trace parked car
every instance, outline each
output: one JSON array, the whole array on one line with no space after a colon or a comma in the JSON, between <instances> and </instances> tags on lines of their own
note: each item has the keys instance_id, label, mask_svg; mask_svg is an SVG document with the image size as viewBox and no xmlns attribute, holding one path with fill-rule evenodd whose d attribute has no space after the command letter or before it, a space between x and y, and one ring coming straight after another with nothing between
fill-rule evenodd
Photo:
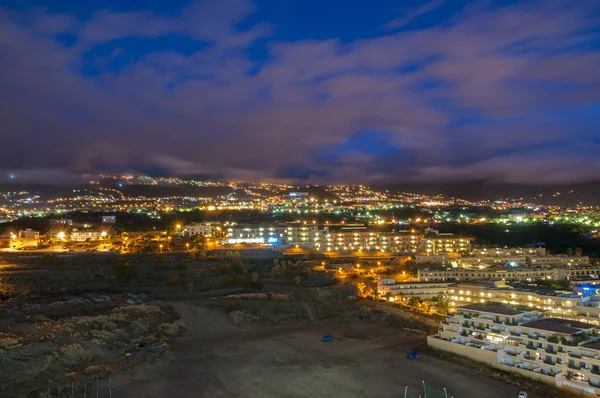
<instances>
[{"instance_id":1,"label":"parked car","mask_svg":"<svg viewBox=\"0 0 600 398\"><path fill-rule=\"evenodd\" d=\"M331 335L326 335L322 337L322 341L325 342L330 342L334 340L334 337Z\"/></svg>"},{"instance_id":2,"label":"parked car","mask_svg":"<svg viewBox=\"0 0 600 398\"><path fill-rule=\"evenodd\" d=\"M527 398L528 396L527 392L523 391L522 391L520 392L519 393L518 398Z\"/></svg>"},{"instance_id":3,"label":"parked car","mask_svg":"<svg viewBox=\"0 0 600 398\"><path fill-rule=\"evenodd\" d=\"M406 358L411 360L418 359L420 358L420 354L416 352L409 352L408 354L407 352Z\"/></svg>"}]
</instances>

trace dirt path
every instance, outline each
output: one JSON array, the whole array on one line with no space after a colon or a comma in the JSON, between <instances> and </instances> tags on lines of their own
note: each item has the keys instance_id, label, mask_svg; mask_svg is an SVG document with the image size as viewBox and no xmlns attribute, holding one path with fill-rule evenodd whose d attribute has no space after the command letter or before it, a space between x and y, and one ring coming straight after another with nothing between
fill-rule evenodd
<instances>
[{"instance_id":1,"label":"dirt path","mask_svg":"<svg viewBox=\"0 0 600 398\"><path fill-rule=\"evenodd\" d=\"M204 339L239 333L239 329L235 327L225 315L194 302L183 302L180 301L171 303L181 316L188 329L186 337L197 339Z\"/></svg>"}]
</instances>

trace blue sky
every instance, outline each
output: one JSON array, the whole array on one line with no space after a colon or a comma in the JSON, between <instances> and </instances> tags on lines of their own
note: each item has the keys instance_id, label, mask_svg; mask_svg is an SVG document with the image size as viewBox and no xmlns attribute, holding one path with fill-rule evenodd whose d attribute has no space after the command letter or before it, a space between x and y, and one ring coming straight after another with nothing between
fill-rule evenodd
<instances>
[{"instance_id":1,"label":"blue sky","mask_svg":"<svg viewBox=\"0 0 600 398\"><path fill-rule=\"evenodd\" d=\"M218 0L176 1L65 1L5 0L0 7L0 129L5 132L8 151L0 160L0 182L13 173L18 179L65 178L83 172L154 170L183 175L201 175L244 180L299 180L317 183L369 183L407 181L427 182L477 180L534 184L575 182L600 179L600 131L600 3L559 0L540 1L444 0L414 1Z\"/></svg>"}]
</instances>

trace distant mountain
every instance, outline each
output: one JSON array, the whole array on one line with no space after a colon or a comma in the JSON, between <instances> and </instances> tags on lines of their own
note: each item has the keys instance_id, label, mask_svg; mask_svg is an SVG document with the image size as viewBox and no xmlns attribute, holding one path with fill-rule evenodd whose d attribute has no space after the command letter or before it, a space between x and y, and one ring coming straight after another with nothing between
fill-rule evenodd
<instances>
[{"instance_id":1,"label":"distant mountain","mask_svg":"<svg viewBox=\"0 0 600 398\"><path fill-rule=\"evenodd\" d=\"M496 200L506 198L524 198L537 203L551 205L566 205L570 206L582 203L586 205L600 205L600 181L562 185L541 185L537 186L512 184L492 184L481 181L475 182L431 183L424 184L403 183L381 186L377 188L397 191L435 195L440 194L446 197L455 197L470 200Z\"/></svg>"}]
</instances>

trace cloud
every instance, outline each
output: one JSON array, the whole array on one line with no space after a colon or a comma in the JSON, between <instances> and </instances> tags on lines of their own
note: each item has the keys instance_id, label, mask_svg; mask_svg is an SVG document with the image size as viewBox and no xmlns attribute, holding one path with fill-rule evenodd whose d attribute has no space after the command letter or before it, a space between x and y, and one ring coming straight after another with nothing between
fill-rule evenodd
<instances>
[{"instance_id":1,"label":"cloud","mask_svg":"<svg viewBox=\"0 0 600 398\"><path fill-rule=\"evenodd\" d=\"M411 10L407 10L405 14L401 17L395 19L391 21L384 25L384 29L388 29L391 30L400 28L406 25L418 17L429 13L435 10L445 2L442 0L430 0L420 6L415 8Z\"/></svg>"},{"instance_id":2,"label":"cloud","mask_svg":"<svg viewBox=\"0 0 600 398\"><path fill-rule=\"evenodd\" d=\"M2 144L10 149L0 160L2 170L63 170L66 174L156 166L180 174L214 175L224 178L267 180L297 176L310 182L369 182L442 179L465 180L485 178L494 181L542 183L572 179L585 180L600 178L594 152L581 150L593 146L598 123L600 40L598 15L590 3L522 1L501 7L467 7L442 25L347 41L337 37L288 41L280 39L276 26L261 22L261 10L249 1L199 1L169 15L147 10L120 12L97 9L85 20L68 13L56 14L41 8L22 11L0 11L0 130L7 133ZM392 149L376 154L361 152L336 153L362 131L381 131ZM433 1L404 14L413 19L441 6ZM125 38L144 38L149 44L145 50L121 44ZM75 35L75 45L67 45L56 36L66 32ZM175 38L186 38L169 47L152 47L153 39L168 43ZM95 74L85 72L89 63L95 66Z\"/></svg>"}]
</instances>

